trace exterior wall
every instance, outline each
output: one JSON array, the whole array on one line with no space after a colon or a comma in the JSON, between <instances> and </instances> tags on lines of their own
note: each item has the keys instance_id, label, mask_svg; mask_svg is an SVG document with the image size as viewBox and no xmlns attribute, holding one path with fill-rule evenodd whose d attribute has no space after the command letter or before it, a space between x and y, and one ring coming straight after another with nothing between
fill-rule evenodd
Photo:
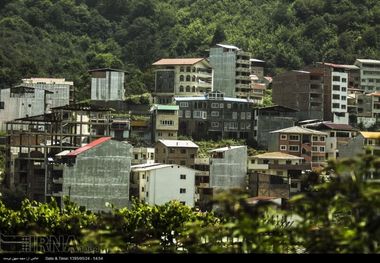
<instances>
[{"instance_id":1,"label":"exterior wall","mask_svg":"<svg viewBox=\"0 0 380 263\"><path fill-rule=\"evenodd\" d=\"M167 147L160 142L157 142L155 148L155 162L159 163L168 164L174 164L181 165L192 168L194 165L195 156L196 156L198 150L197 148L175 147Z\"/></svg>"},{"instance_id":2,"label":"exterior wall","mask_svg":"<svg viewBox=\"0 0 380 263\"><path fill-rule=\"evenodd\" d=\"M129 206L129 182L131 166L132 152L132 146L124 142L113 141L111 140L101 144L78 155L73 166L65 166L63 173L63 195L70 196L70 199L81 206L85 206L88 210L97 211L106 211L110 209L105 207L105 203L109 202L119 208Z\"/></svg>"},{"instance_id":3,"label":"exterior wall","mask_svg":"<svg viewBox=\"0 0 380 263\"><path fill-rule=\"evenodd\" d=\"M211 187L217 190L221 189L225 190L235 188L245 189L247 185L246 181L247 171L247 148L245 145L244 147L234 148L227 150L222 153L216 153L219 154L223 154L223 158L210 158L210 187Z\"/></svg>"},{"instance_id":4,"label":"exterior wall","mask_svg":"<svg viewBox=\"0 0 380 263\"><path fill-rule=\"evenodd\" d=\"M332 114L332 119L331 119L334 123L343 124L348 124L348 116L347 101L348 91L347 93L348 87L348 74L345 72L340 72L332 71L331 93L332 95L331 104L330 106Z\"/></svg>"},{"instance_id":5,"label":"exterior wall","mask_svg":"<svg viewBox=\"0 0 380 263\"><path fill-rule=\"evenodd\" d=\"M364 141L365 141L363 136L362 135L358 135L358 136L349 141L347 145L343 145L339 147L339 158L350 158L355 156L361 153L363 153Z\"/></svg>"},{"instance_id":6,"label":"exterior wall","mask_svg":"<svg viewBox=\"0 0 380 263\"><path fill-rule=\"evenodd\" d=\"M299 120L312 119L323 119L323 100L324 102L323 93L323 77L319 74L315 73L311 74L305 71L288 71L273 78L272 89L273 102L278 105L295 109L299 111L297 114Z\"/></svg>"},{"instance_id":7,"label":"exterior wall","mask_svg":"<svg viewBox=\"0 0 380 263\"><path fill-rule=\"evenodd\" d=\"M176 140L178 135L179 120L178 115L178 111L159 110L155 110L153 113L153 123L154 140L152 141L156 142L161 139L167 139Z\"/></svg>"},{"instance_id":8,"label":"exterior wall","mask_svg":"<svg viewBox=\"0 0 380 263\"><path fill-rule=\"evenodd\" d=\"M193 208L195 201L195 171L185 167L173 165L173 166L165 168L151 170L146 172L145 178L144 180L140 171L140 200L146 202L151 205L162 205L172 200L177 200ZM181 175L185 175L186 179L181 179ZM181 193L181 189L186 189L185 193ZM144 186L144 191L141 190Z\"/></svg>"},{"instance_id":9,"label":"exterior wall","mask_svg":"<svg viewBox=\"0 0 380 263\"><path fill-rule=\"evenodd\" d=\"M279 197L287 199L290 197L290 186L286 179L281 181L281 177L268 174L257 173L249 175L249 191L252 196L258 196Z\"/></svg>"},{"instance_id":10,"label":"exterior wall","mask_svg":"<svg viewBox=\"0 0 380 263\"><path fill-rule=\"evenodd\" d=\"M109 101L110 100L125 100L124 76L124 72L116 71L110 71L104 70L106 71L96 71L92 72L91 85L91 100Z\"/></svg>"}]
</instances>

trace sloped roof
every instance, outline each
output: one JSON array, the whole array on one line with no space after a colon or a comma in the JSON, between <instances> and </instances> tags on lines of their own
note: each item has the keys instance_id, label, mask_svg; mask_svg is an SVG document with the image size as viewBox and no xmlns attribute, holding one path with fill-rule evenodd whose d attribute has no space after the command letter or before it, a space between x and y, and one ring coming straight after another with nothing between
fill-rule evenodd
<instances>
[{"instance_id":1,"label":"sloped roof","mask_svg":"<svg viewBox=\"0 0 380 263\"><path fill-rule=\"evenodd\" d=\"M325 129L338 130L351 131L355 130L353 127L347 124L339 124L328 121L324 121L326 122L311 123L313 124L304 125L308 127L308 128L317 129Z\"/></svg>"},{"instance_id":2,"label":"sloped roof","mask_svg":"<svg viewBox=\"0 0 380 263\"><path fill-rule=\"evenodd\" d=\"M198 148L200 147L193 142L189 140L159 140L161 143L168 147L173 147L190 148Z\"/></svg>"},{"instance_id":3,"label":"sloped roof","mask_svg":"<svg viewBox=\"0 0 380 263\"><path fill-rule=\"evenodd\" d=\"M302 134L319 135L323 135L327 136L327 134L323 132L318 131L306 128L303 128L298 126L295 126L291 127L274 131L270 132L271 133L291 133Z\"/></svg>"},{"instance_id":4,"label":"sloped roof","mask_svg":"<svg viewBox=\"0 0 380 263\"><path fill-rule=\"evenodd\" d=\"M356 59L356 61L363 63L371 63L380 64L380 60L366 59Z\"/></svg>"},{"instance_id":5,"label":"sloped roof","mask_svg":"<svg viewBox=\"0 0 380 263\"><path fill-rule=\"evenodd\" d=\"M73 151L65 155L68 157L75 157L80 154L90 149L94 148L94 147L103 143L110 140L112 138L110 137L103 137L96 140L95 140L88 144Z\"/></svg>"},{"instance_id":6,"label":"sloped roof","mask_svg":"<svg viewBox=\"0 0 380 263\"><path fill-rule=\"evenodd\" d=\"M224 152L228 150L242 148L246 147L244 148L248 147L246 146L242 145L244 146L232 146L219 148L208 151L211 152Z\"/></svg>"},{"instance_id":7,"label":"sloped roof","mask_svg":"<svg viewBox=\"0 0 380 263\"><path fill-rule=\"evenodd\" d=\"M360 132L364 138L369 139L380 139L380 132L367 132L361 131L363 132Z\"/></svg>"},{"instance_id":8,"label":"sloped roof","mask_svg":"<svg viewBox=\"0 0 380 263\"><path fill-rule=\"evenodd\" d=\"M301 157L300 157L289 154L284 153L280 152L266 152L268 153L260 154L253 156L254 158L263 159L287 159L287 160L291 159L296 160L301 160L305 158Z\"/></svg>"},{"instance_id":9,"label":"sloped roof","mask_svg":"<svg viewBox=\"0 0 380 263\"><path fill-rule=\"evenodd\" d=\"M203 60L205 60L205 58L165 58L157 61L152 64L153 66L162 65L192 65L197 63Z\"/></svg>"}]
</instances>

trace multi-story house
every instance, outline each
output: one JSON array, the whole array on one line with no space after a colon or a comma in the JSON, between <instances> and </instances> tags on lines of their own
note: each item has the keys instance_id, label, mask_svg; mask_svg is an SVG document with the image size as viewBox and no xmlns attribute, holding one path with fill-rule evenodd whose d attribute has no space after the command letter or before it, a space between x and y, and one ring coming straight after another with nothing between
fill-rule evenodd
<instances>
[{"instance_id":1,"label":"multi-story house","mask_svg":"<svg viewBox=\"0 0 380 263\"><path fill-rule=\"evenodd\" d=\"M133 148L132 165L145 164L153 164L155 159L155 150L154 148L146 147L135 147Z\"/></svg>"},{"instance_id":2,"label":"multi-story house","mask_svg":"<svg viewBox=\"0 0 380 263\"><path fill-rule=\"evenodd\" d=\"M360 88L366 92L364 93L367 93L380 92L380 60L366 59L356 59L355 63L353 64L356 65L360 70Z\"/></svg>"},{"instance_id":3,"label":"multi-story house","mask_svg":"<svg viewBox=\"0 0 380 263\"><path fill-rule=\"evenodd\" d=\"M339 156L339 149L342 145L346 145L352 138L356 136L356 130L352 126L345 124L338 124L330 122L319 122L317 123L303 125L303 127L324 132L328 135L326 139L326 146L325 150L326 154L326 159L331 159L336 160Z\"/></svg>"},{"instance_id":4,"label":"multi-story house","mask_svg":"<svg viewBox=\"0 0 380 263\"><path fill-rule=\"evenodd\" d=\"M296 126L287 128L270 132L270 137L268 150L275 152L280 152L297 156L303 157L306 163L311 163L312 169L317 169L321 167L325 163L326 159L325 152L326 154L326 141L327 135L326 133Z\"/></svg>"},{"instance_id":5,"label":"multi-story house","mask_svg":"<svg viewBox=\"0 0 380 263\"><path fill-rule=\"evenodd\" d=\"M118 208L128 207L129 203L130 174L131 168L132 146L126 142L122 142L111 140L111 137L103 137L73 151L69 152L65 151L59 154L55 157L54 164L50 163L51 169L51 174L50 178L52 183L51 188L47 190L51 196L58 197L61 201L63 196L68 196L70 200L87 209L95 212L102 211L109 211L111 208L106 206L106 201Z\"/></svg>"},{"instance_id":6,"label":"multi-story house","mask_svg":"<svg viewBox=\"0 0 380 263\"><path fill-rule=\"evenodd\" d=\"M357 97L357 124L361 125L365 128L368 128L376 124L380 123L380 92L378 93L362 94L358 94Z\"/></svg>"},{"instance_id":7,"label":"multi-story house","mask_svg":"<svg viewBox=\"0 0 380 263\"><path fill-rule=\"evenodd\" d=\"M155 163L153 164L144 164L132 166L131 179L131 198L136 197L141 201L151 205L162 205L172 200L176 200L187 206L193 207L195 203L195 170L190 168L178 165L172 165Z\"/></svg>"},{"instance_id":8,"label":"multi-story house","mask_svg":"<svg viewBox=\"0 0 380 263\"><path fill-rule=\"evenodd\" d=\"M200 139L209 138L213 139L234 138L248 138L253 135L253 102L250 100L226 97L222 92L214 91L203 96L195 97L175 97L176 104L179 106L179 135L190 136L195 139Z\"/></svg>"},{"instance_id":9,"label":"multi-story house","mask_svg":"<svg viewBox=\"0 0 380 263\"><path fill-rule=\"evenodd\" d=\"M289 127L294 126L297 120L296 117L297 110L292 109L287 107L274 105L276 106L263 107L255 109L254 114L254 138L260 148L267 149L268 145L269 136L269 132L280 129Z\"/></svg>"},{"instance_id":10,"label":"multi-story house","mask_svg":"<svg viewBox=\"0 0 380 263\"><path fill-rule=\"evenodd\" d=\"M199 147L193 142L189 140L157 140L155 147L155 162L159 163L168 164L174 164L186 166L192 168L194 167L194 161Z\"/></svg>"},{"instance_id":11,"label":"multi-story house","mask_svg":"<svg viewBox=\"0 0 380 263\"><path fill-rule=\"evenodd\" d=\"M273 102L278 105L292 108L298 110L297 115L299 120L314 119L322 120L324 116L324 83L323 74L314 72L306 71L293 70L278 75L273 78L272 87L272 92Z\"/></svg>"},{"instance_id":12,"label":"multi-story house","mask_svg":"<svg viewBox=\"0 0 380 263\"><path fill-rule=\"evenodd\" d=\"M161 59L153 63L155 74L155 89L153 93L155 103L162 104L171 104L174 96L198 96L208 92L212 91L212 69L207 59L203 58L175 58L171 59Z\"/></svg>"},{"instance_id":13,"label":"multi-story house","mask_svg":"<svg viewBox=\"0 0 380 263\"><path fill-rule=\"evenodd\" d=\"M297 193L301 191L301 176L303 171L311 170L311 166L310 163L304 163L304 158L297 156L288 154L281 152L267 152L267 153L256 155L248 158L249 189L251 196L272 196L276 197L289 198L291 194Z\"/></svg>"},{"instance_id":14,"label":"multi-story house","mask_svg":"<svg viewBox=\"0 0 380 263\"><path fill-rule=\"evenodd\" d=\"M176 140L178 135L179 119L178 115L179 107L178 105L156 105L158 104L152 106L151 110L152 114L152 129L153 127L152 134L153 138L152 139L153 142L157 142L158 140L163 139Z\"/></svg>"},{"instance_id":15,"label":"multi-story house","mask_svg":"<svg viewBox=\"0 0 380 263\"><path fill-rule=\"evenodd\" d=\"M125 91L124 82L125 72L121 70L108 68L102 68L98 69L94 69L89 71L91 75L91 100L96 101L101 101L105 102L112 101L123 101L125 98Z\"/></svg>"},{"instance_id":16,"label":"multi-story house","mask_svg":"<svg viewBox=\"0 0 380 263\"><path fill-rule=\"evenodd\" d=\"M2 89L0 92L0 130L6 130L5 122L11 120L30 116L41 115L45 113L50 113L52 108L67 105L73 100L73 82L67 81L64 79L42 78L32 78L30 79L24 79L22 84L10 88Z\"/></svg>"},{"instance_id":17,"label":"multi-story house","mask_svg":"<svg viewBox=\"0 0 380 263\"><path fill-rule=\"evenodd\" d=\"M263 103L264 93L266 89L267 85L265 82L264 75L264 69L265 61L257 59L250 59L250 71L251 69L250 75L251 73L250 78L251 82L250 85L251 89L249 97L251 99L257 104L261 104Z\"/></svg>"},{"instance_id":18,"label":"multi-story house","mask_svg":"<svg viewBox=\"0 0 380 263\"><path fill-rule=\"evenodd\" d=\"M214 90L218 90L226 94L226 96L236 98L244 98L246 99L250 97L251 90L250 83L250 53L242 51L242 50L235 46L222 44L218 44L214 47L210 48L210 54L209 59L214 71L213 80L213 86Z\"/></svg>"}]
</instances>

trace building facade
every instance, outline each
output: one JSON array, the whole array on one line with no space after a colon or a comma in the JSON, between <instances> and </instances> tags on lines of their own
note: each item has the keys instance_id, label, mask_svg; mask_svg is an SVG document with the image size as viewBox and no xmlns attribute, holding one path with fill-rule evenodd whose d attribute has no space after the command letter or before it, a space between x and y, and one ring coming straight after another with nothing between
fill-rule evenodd
<instances>
[{"instance_id":1,"label":"building facade","mask_svg":"<svg viewBox=\"0 0 380 263\"><path fill-rule=\"evenodd\" d=\"M179 135L190 136L195 139L201 139L208 138L212 139L235 138L235 139L242 138L247 139L253 136L253 114L254 112L252 100L225 97L223 93L218 91L215 91L203 96L195 97L175 97L176 104L179 106Z\"/></svg>"},{"instance_id":2,"label":"building facade","mask_svg":"<svg viewBox=\"0 0 380 263\"><path fill-rule=\"evenodd\" d=\"M190 168L194 168L194 161L199 147L193 142L189 140L158 140L155 145L155 162L165 164L175 164L185 166Z\"/></svg>"},{"instance_id":3,"label":"building facade","mask_svg":"<svg viewBox=\"0 0 380 263\"><path fill-rule=\"evenodd\" d=\"M360 69L360 88L366 93L380 92L380 60L366 59L356 59L355 63L353 64L356 66Z\"/></svg>"},{"instance_id":4,"label":"building facade","mask_svg":"<svg viewBox=\"0 0 380 263\"><path fill-rule=\"evenodd\" d=\"M304 158L305 163L311 163L312 169L319 169L325 163L326 159L326 141L327 135L326 133L296 126L287 128L270 132L271 136L269 141L269 145L268 150L275 152L280 152L297 156Z\"/></svg>"},{"instance_id":5,"label":"building facade","mask_svg":"<svg viewBox=\"0 0 380 263\"><path fill-rule=\"evenodd\" d=\"M153 94L155 103L162 104L171 104L174 96L198 96L208 92L212 91L212 69L207 59L203 58L175 58L173 59L161 59L152 64L155 72L155 89Z\"/></svg>"},{"instance_id":6,"label":"building facade","mask_svg":"<svg viewBox=\"0 0 380 263\"><path fill-rule=\"evenodd\" d=\"M91 100L96 101L123 101L125 98L125 92L124 81L125 75L124 71L115 69L105 68L95 69L89 71L91 75Z\"/></svg>"},{"instance_id":7,"label":"building facade","mask_svg":"<svg viewBox=\"0 0 380 263\"><path fill-rule=\"evenodd\" d=\"M135 147L133 148L132 165L145 164L153 164L155 159L155 149L150 147Z\"/></svg>"},{"instance_id":8,"label":"building facade","mask_svg":"<svg viewBox=\"0 0 380 263\"><path fill-rule=\"evenodd\" d=\"M243 51L237 47L230 45L218 44L214 47L210 48L210 54L209 59L214 71L214 75L213 80L214 90L218 90L226 94L226 96L234 98L249 98L251 90L250 83L250 53Z\"/></svg>"},{"instance_id":9,"label":"building facade","mask_svg":"<svg viewBox=\"0 0 380 263\"><path fill-rule=\"evenodd\" d=\"M156 142L161 139L167 139L176 140L178 136L179 120L178 113L179 109L179 105L160 105L154 104L151 109L152 117L152 135L153 137L151 141Z\"/></svg>"},{"instance_id":10,"label":"building facade","mask_svg":"<svg viewBox=\"0 0 380 263\"><path fill-rule=\"evenodd\" d=\"M176 200L187 206L193 207L195 203L195 171L187 167L176 165L172 165L155 163L153 164L144 164L132 166L131 181L131 197L136 197L141 201L151 205L162 205L172 200Z\"/></svg>"},{"instance_id":11,"label":"building facade","mask_svg":"<svg viewBox=\"0 0 380 263\"><path fill-rule=\"evenodd\" d=\"M293 70L278 75L273 78L272 87L272 94L273 102L278 105L292 108L298 111L297 115L299 120L316 119L322 120L324 116L324 83L323 74L307 71L301 71Z\"/></svg>"}]
</instances>

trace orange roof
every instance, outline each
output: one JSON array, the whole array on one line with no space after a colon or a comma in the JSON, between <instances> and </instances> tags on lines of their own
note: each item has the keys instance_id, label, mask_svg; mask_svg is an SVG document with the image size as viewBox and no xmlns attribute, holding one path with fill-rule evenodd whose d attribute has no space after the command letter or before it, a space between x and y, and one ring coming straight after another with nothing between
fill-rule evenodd
<instances>
[{"instance_id":1,"label":"orange roof","mask_svg":"<svg viewBox=\"0 0 380 263\"><path fill-rule=\"evenodd\" d=\"M376 93L372 93L368 95L370 96L373 96L380 97L380 93L374 92Z\"/></svg>"},{"instance_id":2,"label":"orange roof","mask_svg":"<svg viewBox=\"0 0 380 263\"><path fill-rule=\"evenodd\" d=\"M197 63L205 59L206 58L168 58L164 59L161 59L153 63L152 65L156 66L157 65L192 65Z\"/></svg>"}]
</instances>

